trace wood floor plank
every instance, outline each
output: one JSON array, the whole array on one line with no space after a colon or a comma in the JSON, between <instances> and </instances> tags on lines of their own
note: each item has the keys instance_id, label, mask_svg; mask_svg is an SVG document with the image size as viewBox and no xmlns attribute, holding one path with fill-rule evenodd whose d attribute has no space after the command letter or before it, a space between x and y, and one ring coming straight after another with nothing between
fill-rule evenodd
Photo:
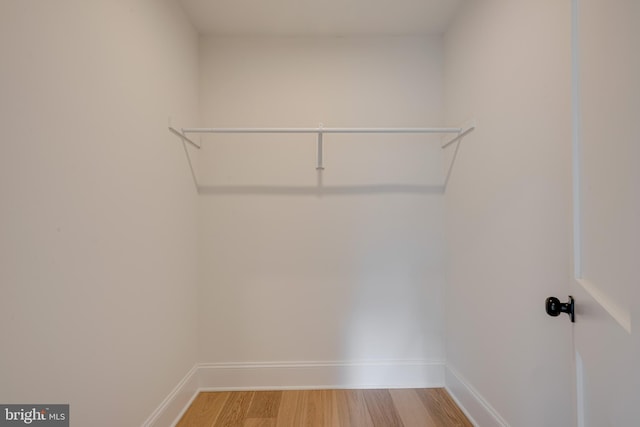
<instances>
[{"instance_id":1,"label":"wood floor plank","mask_svg":"<svg viewBox=\"0 0 640 427\"><path fill-rule=\"evenodd\" d=\"M414 389L394 389L389 391L395 407L398 412L405 427L412 427L416 426L427 427L442 427L442 424L437 424L426 409L418 395Z\"/></svg>"},{"instance_id":2,"label":"wood floor plank","mask_svg":"<svg viewBox=\"0 0 640 427\"><path fill-rule=\"evenodd\" d=\"M331 427L336 426L337 418L334 418L334 414L335 402L333 394L330 390L311 390L303 392L306 394L304 413L305 411L304 425L316 427Z\"/></svg>"},{"instance_id":3,"label":"wood floor plank","mask_svg":"<svg viewBox=\"0 0 640 427\"><path fill-rule=\"evenodd\" d=\"M255 391L247 416L247 418L264 418L268 419L277 417L282 396L282 391Z\"/></svg>"},{"instance_id":4,"label":"wood floor plank","mask_svg":"<svg viewBox=\"0 0 640 427\"><path fill-rule=\"evenodd\" d=\"M213 425L230 395L230 392L215 392L217 393L202 392L195 398L190 407L175 427L199 427L204 426L209 427Z\"/></svg>"},{"instance_id":5,"label":"wood floor plank","mask_svg":"<svg viewBox=\"0 0 640 427\"><path fill-rule=\"evenodd\" d=\"M215 422L214 427L243 427L245 419L249 409L254 392L235 392L230 395L222 409L220 415Z\"/></svg>"},{"instance_id":6,"label":"wood floor plank","mask_svg":"<svg viewBox=\"0 0 640 427\"><path fill-rule=\"evenodd\" d=\"M247 418L244 422L243 427L275 427L276 425L276 418Z\"/></svg>"},{"instance_id":7,"label":"wood floor plank","mask_svg":"<svg viewBox=\"0 0 640 427\"><path fill-rule=\"evenodd\" d=\"M364 390L363 393L366 404L373 423L374 427L404 427L402 422L391 397L389 390L383 389L379 390Z\"/></svg>"},{"instance_id":8,"label":"wood floor plank","mask_svg":"<svg viewBox=\"0 0 640 427\"><path fill-rule=\"evenodd\" d=\"M337 422L340 427L373 427L373 423L365 402L362 390L335 390L333 393L335 397L337 416Z\"/></svg>"},{"instance_id":9,"label":"wood floor plank","mask_svg":"<svg viewBox=\"0 0 640 427\"><path fill-rule=\"evenodd\" d=\"M440 425L450 427L474 427L471 423L449 395L445 389L417 389L415 391L425 407L435 421Z\"/></svg>"},{"instance_id":10,"label":"wood floor plank","mask_svg":"<svg viewBox=\"0 0 640 427\"><path fill-rule=\"evenodd\" d=\"M276 427L300 427L304 425L304 419L307 395L302 391L292 390L283 392L276 422Z\"/></svg>"}]
</instances>

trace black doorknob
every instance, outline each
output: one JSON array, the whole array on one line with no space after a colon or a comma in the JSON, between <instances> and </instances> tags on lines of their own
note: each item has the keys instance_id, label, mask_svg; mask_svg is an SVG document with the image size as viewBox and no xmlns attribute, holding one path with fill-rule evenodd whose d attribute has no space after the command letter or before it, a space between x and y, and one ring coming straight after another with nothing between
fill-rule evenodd
<instances>
[{"instance_id":1,"label":"black doorknob","mask_svg":"<svg viewBox=\"0 0 640 427\"><path fill-rule=\"evenodd\" d=\"M547 314L554 317L558 316L562 313L567 313L570 317L572 323L575 322L575 316L574 307L575 305L573 296L569 296L569 302L565 303L560 302L559 298L553 297L548 297L546 300L545 306Z\"/></svg>"}]
</instances>

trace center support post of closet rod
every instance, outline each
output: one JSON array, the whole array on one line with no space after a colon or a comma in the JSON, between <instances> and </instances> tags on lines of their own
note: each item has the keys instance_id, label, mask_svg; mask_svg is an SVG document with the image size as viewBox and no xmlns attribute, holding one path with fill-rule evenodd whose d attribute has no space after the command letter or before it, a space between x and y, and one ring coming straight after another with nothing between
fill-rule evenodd
<instances>
[{"instance_id":1,"label":"center support post of closet rod","mask_svg":"<svg viewBox=\"0 0 640 427\"><path fill-rule=\"evenodd\" d=\"M323 163L323 130L322 132L323 127L320 123L319 130L317 137L317 165L316 170L320 171L324 170Z\"/></svg>"}]
</instances>

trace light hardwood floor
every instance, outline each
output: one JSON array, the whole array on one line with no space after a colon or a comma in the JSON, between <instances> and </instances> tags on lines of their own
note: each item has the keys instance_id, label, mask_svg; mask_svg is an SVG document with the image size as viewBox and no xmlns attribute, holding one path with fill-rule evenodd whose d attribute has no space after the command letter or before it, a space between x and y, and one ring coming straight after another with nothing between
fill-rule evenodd
<instances>
[{"instance_id":1,"label":"light hardwood floor","mask_svg":"<svg viewBox=\"0 0 640 427\"><path fill-rule=\"evenodd\" d=\"M282 426L295 427L473 427L444 389L382 389L380 390L322 390L286 391L207 392L200 393L177 425L179 427L278 427Z\"/></svg>"}]
</instances>

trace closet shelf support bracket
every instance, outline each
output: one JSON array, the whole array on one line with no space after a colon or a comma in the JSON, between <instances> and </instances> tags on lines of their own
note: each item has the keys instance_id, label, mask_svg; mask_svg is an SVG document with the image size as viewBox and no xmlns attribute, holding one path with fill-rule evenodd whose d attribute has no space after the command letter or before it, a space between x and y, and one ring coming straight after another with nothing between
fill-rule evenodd
<instances>
[{"instance_id":1,"label":"closet shelf support bracket","mask_svg":"<svg viewBox=\"0 0 640 427\"><path fill-rule=\"evenodd\" d=\"M193 141L184 134L184 131L181 131L176 129L171 126L168 127L168 128L170 132L171 132L180 137L183 141L183 142L187 142L193 146L198 149L201 149L201 146Z\"/></svg>"},{"instance_id":2,"label":"closet shelf support bracket","mask_svg":"<svg viewBox=\"0 0 640 427\"><path fill-rule=\"evenodd\" d=\"M465 128L461 128L457 136L456 136L445 143L441 146L442 149L447 148L447 147L461 139L468 134L475 130L476 126L475 121L473 123L469 125L465 130Z\"/></svg>"}]
</instances>

